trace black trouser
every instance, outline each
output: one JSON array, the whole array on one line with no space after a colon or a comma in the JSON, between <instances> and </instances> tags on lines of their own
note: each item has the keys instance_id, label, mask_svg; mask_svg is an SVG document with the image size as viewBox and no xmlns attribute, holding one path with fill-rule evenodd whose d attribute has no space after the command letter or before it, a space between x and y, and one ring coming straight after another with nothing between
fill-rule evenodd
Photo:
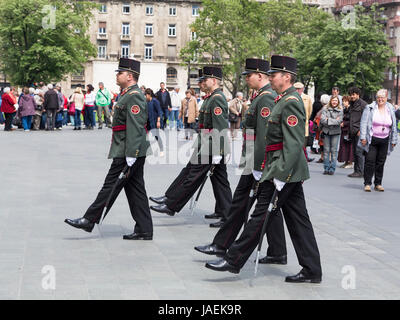
<instances>
[{"instance_id":1,"label":"black trouser","mask_svg":"<svg viewBox=\"0 0 400 320\"><path fill-rule=\"evenodd\" d=\"M153 226L143 176L145 157L139 157L130 169L130 173L127 181L124 187L128 201L132 217L136 223L134 228L134 232L141 233L153 233ZM87 210L84 217L93 222L99 223L105 204L112 189L120 174L126 165L126 161L125 158L115 158L112 163L104 182L103 186L94 202ZM116 190L117 192L121 190Z\"/></svg>"},{"instance_id":2,"label":"black trouser","mask_svg":"<svg viewBox=\"0 0 400 320\"><path fill-rule=\"evenodd\" d=\"M189 163L186 168L182 170L180 174L180 182L177 181L179 177L173 182L174 188L169 188L166 194L168 199L166 202L168 208L176 212L179 212L191 198L200 186L206 176L212 165L210 164L195 164ZM226 164L217 164L211 177L213 184L213 189L216 200L216 209L220 210L224 217L226 218L232 199L232 195L228 179L227 180Z\"/></svg>"},{"instance_id":3,"label":"black trouser","mask_svg":"<svg viewBox=\"0 0 400 320\"><path fill-rule=\"evenodd\" d=\"M230 247L235 240L247 216L246 214L246 210L250 210L255 201L255 197L250 198L249 195L255 181L254 177L251 173L250 175L242 175L233 196L232 204L228 214L228 219L218 231L214 238L213 243L218 245L226 249ZM282 216L280 211L275 214L277 215L276 219L271 219L271 223L267 231L267 238L269 246L267 252L267 256L281 256L287 254L285 236ZM258 196L261 190L259 188L257 195ZM262 187L263 183L259 186Z\"/></svg>"},{"instance_id":4,"label":"black trouser","mask_svg":"<svg viewBox=\"0 0 400 320\"><path fill-rule=\"evenodd\" d=\"M372 185L372 177L375 176L374 182L375 186L377 185L381 185L383 176L384 168L385 161L386 161L389 144L389 137L382 139L373 137L369 146L369 151L365 156L364 179L364 185Z\"/></svg>"},{"instance_id":5,"label":"black trouser","mask_svg":"<svg viewBox=\"0 0 400 320\"><path fill-rule=\"evenodd\" d=\"M46 109L47 119L47 129L49 130L53 130L55 127L56 117L57 113L57 109L48 109L47 111Z\"/></svg>"},{"instance_id":6,"label":"black trouser","mask_svg":"<svg viewBox=\"0 0 400 320\"><path fill-rule=\"evenodd\" d=\"M229 183L227 178L226 165L217 165L214 170L214 174L210 178L212 184L214 195L216 202L214 212L222 217L225 221L231 204L232 196ZM180 173L175 180L174 180L165 193L165 196L170 199L176 198L177 190L178 186L183 183L186 178L190 172L190 168L194 165L190 162L189 162L186 167L182 169ZM194 195L197 189L193 189L192 196ZM197 186L199 187L201 183ZM226 191L229 189L229 192Z\"/></svg>"},{"instance_id":7,"label":"black trouser","mask_svg":"<svg viewBox=\"0 0 400 320\"><path fill-rule=\"evenodd\" d=\"M302 266L305 273L310 276L322 276L319 251L314 234L312 225L307 212L302 185L301 181L294 183L287 183L278 195L278 205L282 210L289 233L300 265ZM236 240L226 253L225 258L228 262L240 268L242 268L258 244L263 224L266 217L268 207L276 186L271 181L264 181L260 186L258 200L254 211L244 230L237 241ZM275 211L271 214L267 227L267 233L275 223L273 220L279 218Z\"/></svg>"},{"instance_id":8,"label":"black trouser","mask_svg":"<svg viewBox=\"0 0 400 320\"><path fill-rule=\"evenodd\" d=\"M5 117L5 125L4 130L6 131L10 131L12 128L12 121L14 117L16 114L16 112L12 113L4 113Z\"/></svg>"},{"instance_id":9,"label":"black trouser","mask_svg":"<svg viewBox=\"0 0 400 320\"><path fill-rule=\"evenodd\" d=\"M358 146L359 136L351 136L353 154L354 156L354 172L362 174L364 171L364 159L363 150L359 147Z\"/></svg>"}]
</instances>

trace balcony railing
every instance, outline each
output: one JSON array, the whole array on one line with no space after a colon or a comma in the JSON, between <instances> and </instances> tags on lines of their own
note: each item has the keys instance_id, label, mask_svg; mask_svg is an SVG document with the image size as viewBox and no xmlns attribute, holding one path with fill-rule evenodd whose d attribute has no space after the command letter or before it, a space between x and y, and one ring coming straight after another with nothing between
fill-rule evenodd
<instances>
[{"instance_id":1,"label":"balcony railing","mask_svg":"<svg viewBox=\"0 0 400 320\"><path fill-rule=\"evenodd\" d=\"M106 33L97 33L97 40L108 40L108 34Z\"/></svg>"}]
</instances>

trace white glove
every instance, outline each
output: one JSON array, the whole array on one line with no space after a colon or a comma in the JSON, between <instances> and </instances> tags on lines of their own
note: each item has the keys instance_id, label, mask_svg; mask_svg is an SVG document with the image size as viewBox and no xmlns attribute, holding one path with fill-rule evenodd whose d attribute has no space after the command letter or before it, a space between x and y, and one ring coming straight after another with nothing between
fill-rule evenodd
<instances>
[{"instance_id":1,"label":"white glove","mask_svg":"<svg viewBox=\"0 0 400 320\"><path fill-rule=\"evenodd\" d=\"M273 180L275 186L278 191L278 192L282 190L285 184L285 182L283 182L275 178Z\"/></svg>"},{"instance_id":2,"label":"white glove","mask_svg":"<svg viewBox=\"0 0 400 320\"><path fill-rule=\"evenodd\" d=\"M126 161L128 166L130 167L135 163L136 159L137 158L127 157L126 156Z\"/></svg>"},{"instance_id":3,"label":"white glove","mask_svg":"<svg viewBox=\"0 0 400 320\"><path fill-rule=\"evenodd\" d=\"M20 109L19 108L19 107L18 103L17 103L13 105L16 110Z\"/></svg>"},{"instance_id":4,"label":"white glove","mask_svg":"<svg viewBox=\"0 0 400 320\"><path fill-rule=\"evenodd\" d=\"M222 160L222 156L213 156L212 160L212 164L219 164L221 161Z\"/></svg>"},{"instance_id":5,"label":"white glove","mask_svg":"<svg viewBox=\"0 0 400 320\"><path fill-rule=\"evenodd\" d=\"M260 171L252 170L252 173L255 180L258 181L261 179L262 175L262 171Z\"/></svg>"}]
</instances>

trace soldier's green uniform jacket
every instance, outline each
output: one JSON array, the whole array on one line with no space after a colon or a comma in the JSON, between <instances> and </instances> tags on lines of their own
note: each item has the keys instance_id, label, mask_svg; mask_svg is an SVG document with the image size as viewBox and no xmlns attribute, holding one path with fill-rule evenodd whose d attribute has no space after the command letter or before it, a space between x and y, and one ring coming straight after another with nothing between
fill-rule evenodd
<instances>
[{"instance_id":1,"label":"soldier's green uniform jacket","mask_svg":"<svg viewBox=\"0 0 400 320\"><path fill-rule=\"evenodd\" d=\"M108 158L118 158L131 157L136 158L145 156L150 145L146 135L146 126L148 117L147 106L144 96L137 84L123 90L119 99L114 108L113 123L112 121L113 133L112 142Z\"/></svg>"},{"instance_id":2,"label":"soldier's green uniform jacket","mask_svg":"<svg viewBox=\"0 0 400 320\"><path fill-rule=\"evenodd\" d=\"M266 140L267 146L275 145L283 143L283 149L269 152L266 155L266 159L261 182L275 178L286 183L303 181L309 178L309 173L308 166L303 147L304 143L305 121L305 110L302 99L293 86L292 86L281 95L270 115L266 133Z\"/></svg>"},{"instance_id":3,"label":"soldier's green uniform jacket","mask_svg":"<svg viewBox=\"0 0 400 320\"><path fill-rule=\"evenodd\" d=\"M221 89L216 89L211 94L204 102L203 105L206 104L204 107L204 128L206 132L202 131L202 145L200 153L203 155L220 155L222 156L230 152L229 149L229 145L227 136L228 122L228 104L226 98ZM209 138L213 139L211 143L209 143Z\"/></svg>"},{"instance_id":4,"label":"soldier's green uniform jacket","mask_svg":"<svg viewBox=\"0 0 400 320\"><path fill-rule=\"evenodd\" d=\"M245 115L245 119L243 123L244 131L241 163L240 167L245 167L243 174L251 174L252 170L262 171L262 165L265 155L266 139L267 123L275 104L276 92L272 89L270 84L268 84L258 91L256 96L252 101L250 106Z\"/></svg>"}]
</instances>

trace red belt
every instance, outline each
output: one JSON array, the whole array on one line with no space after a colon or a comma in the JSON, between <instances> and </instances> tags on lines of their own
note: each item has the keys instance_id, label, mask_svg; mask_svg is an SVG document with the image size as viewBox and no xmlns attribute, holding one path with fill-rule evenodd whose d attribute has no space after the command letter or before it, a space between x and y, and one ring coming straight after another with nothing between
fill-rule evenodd
<instances>
[{"instance_id":1,"label":"red belt","mask_svg":"<svg viewBox=\"0 0 400 320\"><path fill-rule=\"evenodd\" d=\"M249 141L255 141L256 137L256 135L248 134L244 134L244 140Z\"/></svg>"},{"instance_id":2,"label":"red belt","mask_svg":"<svg viewBox=\"0 0 400 320\"><path fill-rule=\"evenodd\" d=\"M112 131L114 132L119 131L125 131L126 129L126 125L120 125L112 127Z\"/></svg>"},{"instance_id":3,"label":"red belt","mask_svg":"<svg viewBox=\"0 0 400 320\"><path fill-rule=\"evenodd\" d=\"M261 167L262 171L265 167L265 164L267 160L267 156L268 152L280 150L284 149L283 148L283 144L282 142L280 143L269 145L267 145L265 151L265 155L264 160Z\"/></svg>"}]
</instances>

